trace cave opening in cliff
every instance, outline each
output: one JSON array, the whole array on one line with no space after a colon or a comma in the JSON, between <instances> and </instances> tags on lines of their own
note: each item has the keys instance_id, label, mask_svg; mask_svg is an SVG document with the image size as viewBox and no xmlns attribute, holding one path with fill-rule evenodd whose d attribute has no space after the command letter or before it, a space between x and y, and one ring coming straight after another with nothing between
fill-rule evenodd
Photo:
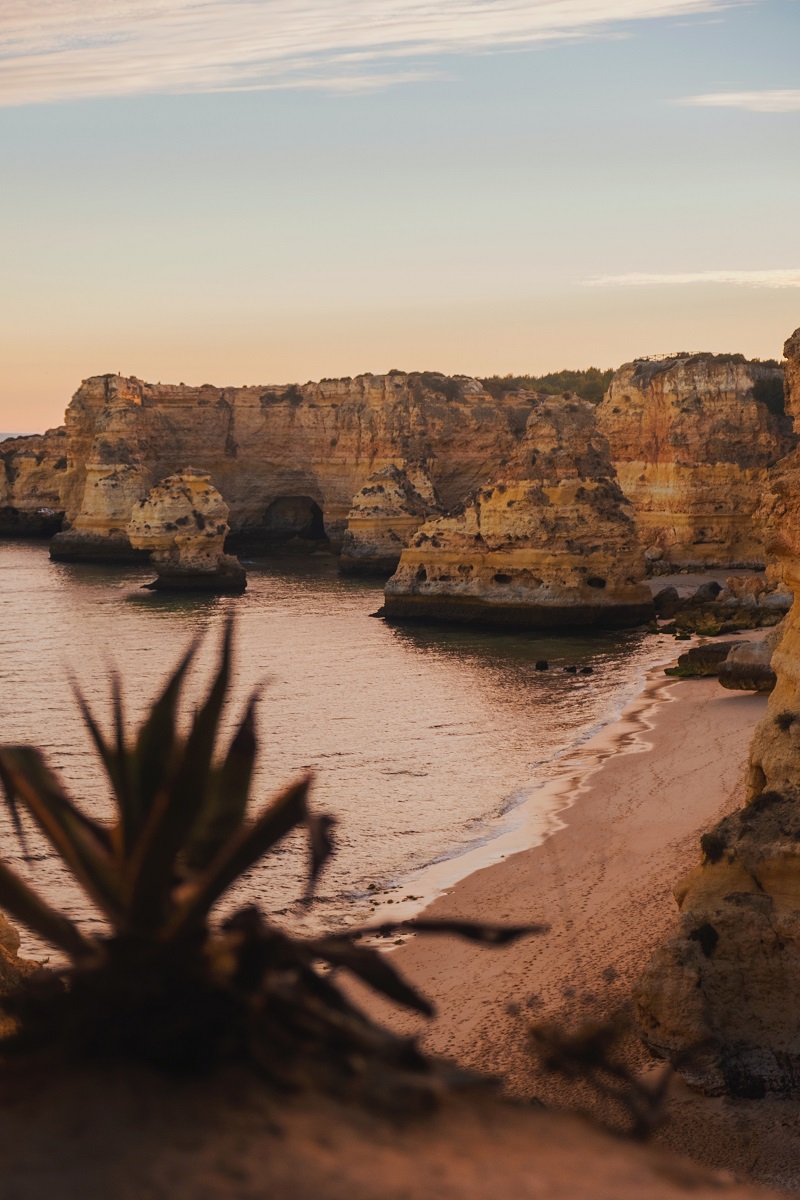
<instances>
[{"instance_id":1,"label":"cave opening in cliff","mask_svg":"<svg viewBox=\"0 0 800 1200\"><path fill-rule=\"evenodd\" d=\"M280 496L273 500L265 511L262 526L264 540L268 543L310 542L319 543L327 540L322 509L310 496Z\"/></svg>"}]
</instances>

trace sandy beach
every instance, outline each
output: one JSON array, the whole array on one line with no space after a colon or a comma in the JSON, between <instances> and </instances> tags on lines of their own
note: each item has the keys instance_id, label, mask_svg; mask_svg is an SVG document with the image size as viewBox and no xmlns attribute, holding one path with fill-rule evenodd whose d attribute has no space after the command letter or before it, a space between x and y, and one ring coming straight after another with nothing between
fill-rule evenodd
<instances>
[{"instance_id":1,"label":"sandy beach","mask_svg":"<svg viewBox=\"0 0 800 1200\"><path fill-rule=\"evenodd\" d=\"M397 1027L421 1032L426 1049L503 1078L510 1094L538 1098L557 1106L592 1106L587 1096L538 1072L528 1048L528 1023L554 1018L563 1024L612 1013L628 1000L634 979L677 918L672 886L699 861L698 835L742 802L742 778L752 731L766 709L766 696L724 691L714 679L668 681L658 669L620 720L583 747L576 768L551 785L562 797L561 827L540 846L515 854L464 878L428 907L425 914L512 923L547 922L551 932L498 952L451 939L414 938L394 951L395 964L436 1003L437 1017L427 1025L382 1006L380 1015ZM715 1100L697 1097L676 1080L669 1099L669 1120L657 1139L708 1164L784 1187L792 1181L797 1153L798 1106L785 1103ZM642 1071L656 1068L641 1046L630 1044L631 1065ZM606 1119L613 1114L596 1105L594 1111Z\"/></svg>"}]
</instances>

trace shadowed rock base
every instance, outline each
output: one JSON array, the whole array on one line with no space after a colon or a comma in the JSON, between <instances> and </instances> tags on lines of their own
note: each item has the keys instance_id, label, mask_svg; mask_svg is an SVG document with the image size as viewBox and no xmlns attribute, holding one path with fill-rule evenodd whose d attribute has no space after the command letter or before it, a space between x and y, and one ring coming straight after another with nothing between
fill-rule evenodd
<instances>
[{"instance_id":1,"label":"shadowed rock base","mask_svg":"<svg viewBox=\"0 0 800 1200\"><path fill-rule=\"evenodd\" d=\"M781 623L772 630L766 639L733 647L719 669L719 683L727 689L770 693L774 688L778 679L771 664L772 655L780 642L785 625Z\"/></svg>"},{"instance_id":2,"label":"shadowed rock base","mask_svg":"<svg viewBox=\"0 0 800 1200\"><path fill-rule=\"evenodd\" d=\"M147 562L150 556L149 551L133 548L127 536L123 534L107 535L94 535L81 531L68 530L57 533L50 541L50 556L53 561L70 562L99 562L132 563Z\"/></svg>"},{"instance_id":3,"label":"shadowed rock base","mask_svg":"<svg viewBox=\"0 0 800 1200\"><path fill-rule=\"evenodd\" d=\"M497 627L536 629L573 628L629 628L649 622L653 615L652 604L646 602L605 606L591 603L571 603L562 605L542 603L508 604L485 601L472 597L407 595L403 596L387 595L379 615L391 620L427 620L473 624Z\"/></svg>"},{"instance_id":4,"label":"shadowed rock base","mask_svg":"<svg viewBox=\"0 0 800 1200\"><path fill-rule=\"evenodd\" d=\"M388 579L396 571L399 555L385 558L377 558L370 560L354 558L342 553L339 559L339 573L345 576L356 577L372 577Z\"/></svg>"},{"instance_id":5,"label":"shadowed rock base","mask_svg":"<svg viewBox=\"0 0 800 1200\"><path fill-rule=\"evenodd\" d=\"M171 571L162 567L157 579L144 586L146 589L165 592L197 592L235 594L241 594L246 590L247 584L246 572L235 557L224 554L213 572Z\"/></svg>"},{"instance_id":6,"label":"shadowed rock base","mask_svg":"<svg viewBox=\"0 0 800 1200\"><path fill-rule=\"evenodd\" d=\"M43 509L32 511L25 511L12 507L0 507L0 537L14 538L41 537L51 537L60 530L65 513L49 509Z\"/></svg>"}]
</instances>

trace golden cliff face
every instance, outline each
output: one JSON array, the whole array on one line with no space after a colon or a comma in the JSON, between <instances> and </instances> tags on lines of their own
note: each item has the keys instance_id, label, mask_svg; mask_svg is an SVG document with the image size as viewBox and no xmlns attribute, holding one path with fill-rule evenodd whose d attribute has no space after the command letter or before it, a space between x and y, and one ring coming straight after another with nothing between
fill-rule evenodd
<instances>
[{"instance_id":1,"label":"golden cliff face","mask_svg":"<svg viewBox=\"0 0 800 1200\"><path fill-rule=\"evenodd\" d=\"M62 495L70 528L55 544L58 557L95 553L98 539L122 537L133 506L154 484L190 461L207 472L230 506L232 530L248 534L270 533L270 507L284 498L304 499L322 509L325 531L335 548L341 545L353 499L371 476L385 467L405 461L430 462L432 482L447 507L453 506L494 471L498 461L511 455L522 434L532 402L512 394L496 401L473 379L395 373L285 387L216 388L150 384L114 376L98 377L85 381L68 408L69 465Z\"/></svg>"},{"instance_id":2,"label":"golden cliff face","mask_svg":"<svg viewBox=\"0 0 800 1200\"><path fill-rule=\"evenodd\" d=\"M796 599L783 625L783 636L771 659L778 681L770 696L767 714L756 730L751 746L744 808L726 818L702 840L702 863L674 889L680 910L680 927L674 938L657 950L639 988L638 1005L645 1038L658 1053L675 1060L698 1047L680 1068L689 1081L709 1092L756 1096L766 1093L797 1094L800 1090L800 1024L797 1017L797 997L800 992L800 448L778 466L759 518L769 517L768 552L776 554ZM800 371L786 372L791 390L788 407L800 420ZM795 336L790 366L796 368L800 359L800 337Z\"/></svg>"},{"instance_id":3,"label":"golden cliff face","mask_svg":"<svg viewBox=\"0 0 800 1200\"><path fill-rule=\"evenodd\" d=\"M599 426L608 438L620 485L634 507L643 543L650 560L668 565L733 567L765 565L763 538L753 521L771 466L794 445L788 420L782 416L783 371L776 365L748 362L742 356L700 354L653 361L642 360L627 364L618 370L598 411Z\"/></svg>"},{"instance_id":4,"label":"golden cliff face","mask_svg":"<svg viewBox=\"0 0 800 1200\"><path fill-rule=\"evenodd\" d=\"M67 456L68 442L66 428L59 428L42 435L12 438L0 443L0 535L55 533L63 518L63 494L68 462Z\"/></svg>"},{"instance_id":5,"label":"golden cliff face","mask_svg":"<svg viewBox=\"0 0 800 1200\"><path fill-rule=\"evenodd\" d=\"M653 613L650 591L644 583L645 565L632 516L615 478L606 440L597 429L595 408L587 402L565 398L540 398L528 420L525 438L506 468L467 502L462 512L424 524L403 554L397 571L385 588L385 614L390 617L459 620L532 627L637 624Z\"/></svg>"},{"instance_id":6,"label":"golden cliff face","mask_svg":"<svg viewBox=\"0 0 800 1200\"><path fill-rule=\"evenodd\" d=\"M0 534L41 522L40 510L48 510L51 524L66 513L66 530L53 544L54 557L135 557L124 533L133 507L156 483L191 461L207 472L230 506L232 531L250 542L295 532L300 536L313 511L335 550L341 547L349 519L353 562L380 558L389 570L397 549L392 532L405 543L414 531L414 520L379 512L364 489L384 469L424 462L444 511L453 511L469 494L501 475L517 448L536 397L523 391L491 397L475 379L427 374L392 374L287 386L227 388L153 384L118 376L96 376L81 384L66 412L66 429L37 438L14 439L0 447ZM656 362L638 361L619 369L598 412L600 430L607 436L620 485L634 507L642 541L652 563L733 566L764 561L763 541L751 520L770 466L791 447L786 420L778 413L782 369L732 356L694 355Z\"/></svg>"},{"instance_id":7,"label":"golden cliff face","mask_svg":"<svg viewBox=\"0 0 800 1200\"><path fill-rule=\"evenodd\" d=\"M442 513L427 467L420 464L392 465L373 474L354 498L349 515L340 558L340 569L347 574L392 574L398 566L402 550L426 521Z\"/></svg>"}]
</instances>

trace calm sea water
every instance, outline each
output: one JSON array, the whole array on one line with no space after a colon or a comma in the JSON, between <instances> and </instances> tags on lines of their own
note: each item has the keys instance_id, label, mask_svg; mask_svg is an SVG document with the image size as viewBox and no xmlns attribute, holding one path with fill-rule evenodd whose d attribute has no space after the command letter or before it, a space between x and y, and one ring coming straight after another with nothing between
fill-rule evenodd
<instances>
[{"instance_id":1,"label":"calm sea water","mask_svg":"<svg viewBox=\"0 0 800 1200\"><path fill-rule=\"evenodd\" d=\"M233 607L239 616L234 695L237 709L260 680L268 681L259 713L260 754L255 793L257 801L307 767L315 771L314 805L337 816L337 855L324 876L312 915L300 913L294 904L303 886L304 855L299 841L289 841L246 877L228 902L254 900L286 922L335 926L369 917L377 890L401 900L413 879L415 896L424 892L425 866L458 856L508 829L527 801L526 839L544 834L552 815L543 808L531 834L530 808L542 783L574 747L619 713L636 692L648 668L665 657L665 640L635 633L559 638L430 626L390 626L371 616L382 601L380 583L341 579L331 556L271 558L247 563L250 585L243 598L167 597L140 590L153 575L147 568L52 564L43 543L0 544L0 741L39 744L86 810L101 817L110 811L105 784L70 692L68 673L73 670L100 716L108 717L108 673L113 665L123 674L133 725L194 633L209 632L189 694L200 692L225 614ZM97 919L41 839L33 838L33 861L25 863L4 814L0 827L0 855L38 883L53 902L90 929ZM592 676L568 675L561 668L572 663L594 667ZM548 659L551 671L536 672L535 662Z\"/></svg>"}]
</instances>

